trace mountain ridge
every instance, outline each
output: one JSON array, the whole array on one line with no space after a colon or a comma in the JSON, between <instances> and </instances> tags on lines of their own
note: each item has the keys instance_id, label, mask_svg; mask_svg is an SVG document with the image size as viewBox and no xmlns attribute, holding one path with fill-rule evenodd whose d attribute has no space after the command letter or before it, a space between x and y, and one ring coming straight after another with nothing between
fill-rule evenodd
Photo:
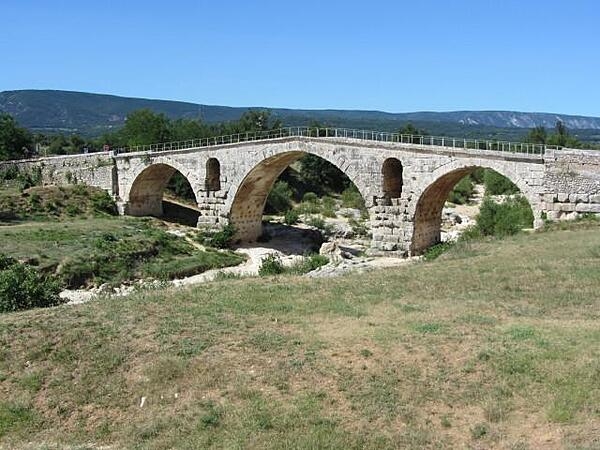
<instances>
[{"instance_id":1,"label":"mountain ridge","mask_svg":"<svg viewBox=\"0 0 600 450\"><path fill-rule=\"evenodd\" d=\"M358 128L373 128L392 131L409 122L431 129L456 129L465 133L476 129L504 129L509 134L520 133L536 126L552 128L559 119L570 129L593 131L600 130L600 118L556 113L485 110L481 111L450 111L444 112L424 111L396 113L374 110L312 109L240 107L200 104L189 102L119 96L115 95L57 90L14 90L0 92L0 112L8 112L23 126L36 131L63 132L77 132L90 135L98 135L122 126L127 115L136 109L147 108L172 118L201 119L208 123L236 120L245 112L251 109L268 109L287 126L307 125L313 119L332 126L344 126ZM488 134L494 134L492 130L488 130Z\"/></svg>"}]
</instances>

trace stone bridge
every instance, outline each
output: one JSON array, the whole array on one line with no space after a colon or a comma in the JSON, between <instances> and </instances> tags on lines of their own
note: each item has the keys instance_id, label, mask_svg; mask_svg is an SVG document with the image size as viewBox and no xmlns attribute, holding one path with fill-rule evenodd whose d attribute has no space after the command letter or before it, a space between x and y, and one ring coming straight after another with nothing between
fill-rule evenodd
<instances>
[{"instance_id":1,"label":"stone bridge","mask_svg":"<svg viewBox=\"0 0 600 450\"><path fill-rule=\"evenodd\" d=\"M530 203L535 219L534 226L539 227L545 219L552 220L575 217L582 213L600 213L600 152L588 150L556 149L538 145L504 143L446 138L420 137L381 133L331 130L311 136L310 129L297 128L265 136L250 135L168 144L127 150L48 158L19 162L20 166L41 166L45 183L57 184L79 182L103 188L113 195L121 213L137 216L161 216L163 192L171 176L178 170L190 182L200 210L199 226L218 228L230 223L235 226L239 241L254 241L261 235L263 209L269 192L281 171L306 154L313 154L330 162L347 175L361 193L369 213L373 252L389 252L400 255L417 255L439 241L442 209L449 192L460 179L478 168L491 168L515 183Z\"/></svg>"}]
</instances>

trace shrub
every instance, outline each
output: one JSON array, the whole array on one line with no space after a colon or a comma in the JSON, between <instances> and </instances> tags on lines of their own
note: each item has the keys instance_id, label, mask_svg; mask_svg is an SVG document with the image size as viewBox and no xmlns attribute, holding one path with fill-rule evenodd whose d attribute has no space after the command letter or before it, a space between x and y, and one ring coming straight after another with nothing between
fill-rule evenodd
<instances>
[{"instance_id":1,"label":"shrub","mask_svg":"<svg viewBox=\"0 0 600 450\"><path fill-rule=\"evenodd\" d=\"M0 254L0 312L8 312L29 309L39 307L46 307L58 305L63 302L58 295L60 291L60 286L57 281L46 277L38 273L35 269L28 265L20 263L12 258Z\"/></svg>"},{"instance_id":2,"label":"shrub","mask_svg":"<svg viewBox=\"0 0 600 450\"><path fill-rule=\"evenodd\" d=\"M473 194L474 190L474 186L470 176L466 176L461 179L450 193L448 197L448 201L457 204L465 204L469 202Z\"/></svg>"},{"instance_id":3,"label":"shrub","mask_svg":"<svg viewBox=\"0 0 600 450\"><path fill-rule=\"evenodd\" d=\"M311 217L310 219L306 221L307 225L314 227L318 229L323 230L326 225L325 220L319 217Z\"/></svg>"},{"instance_id":4,"label":"shrub","mask_svg":"<svg viewBox=\"0 0 600 450\"><path fill-rule=\"evenodd\" d=\"M316 204L319 200L318 195L313 192L306 192L303 196L302 201L304 202Z\"/></svg>"},{"instance_id":5,"label":"shrub","mask_svg":"<svg viewBox=\"0 0 600 450\"><path fill-rule=\"evenodd\" d=\"M291 271L292 273L301 274L307 273L327 264L329 260L326 256L315 253L316 254L311 254L306 257L298 264L294 266Z\"/></svg>"},{"instance_id":6,"label":"shrub","mask_svg":"<svg viewBox=\"0 0 600 450\"><path fill-rule=\"evenodd\" d=\"M367 236L368 232L368 228L364 222L360 222L353 218L349 218L349 225L350 225L352 229L354 234L358 236Z\"/></svg>"},{"instance_id":7,"label":"shrub","mask_svg":"<svg viewBox=\"0 0 600 450\"><path fill-rule=\"evenodd\" d=\"M16 180L18 177L20 172L18 166L14 164L12 164L0 170L0 181L7 181Z\"/></svg>"},{"instance_id":8,"label":"shrub","mask_svg":"<svg viewBox=\"0 0 600 450\"><path fill-rule=\"evenodd\" d=\"M225 248L230 248L233 243L233 239L236 233L236 230L234 226L230 224L223 227L220 231L214 232L207 235L203 235L201 239L204 244L212 247L224 249Z\"/></svg>"},{"instance_id":9,"label":"shrub","mask_svg":"<svg viewBox=\"0 0 600 450\"><path fill-rule=\"evenodd\" d=\"M486 195L504 195L515 194L519 192L518 187L507 178L497 172L490 170L486 170L484 174L484 178L485 190Z\"/></svg>"},{"instance_id":10,"label":"shrub","mask_svg":"<svg viewBox=\"0 0 600 450\"><path fill-rule=\"evenodd\" d=\"M423 258L428 261L434 260L440 256L445 253L454 246L454 242L441 242L428 248L423 255Z\"/></svg>"},{"instance_id":11,"label":"shrub","mask_svg":"<svg viewBox=\"0 0 600 450\"><path fill-rule=\"evenodd\" d=\"M111 197L107 192L103 191L94 194L91 198L91 204L93 208L96 212L105 213L112 215L118 215L117 207L114 201Z\"/></svg>"},{"instance_id":12,"label":"shrub","mask_svg":"<svg viewBox=\"0 0 600 450\"><path fill-rule=\"evenodd\" d=\"M533 214L527 200L521 196L511 198L502 203L497 203L487 196L481 206L480 212L477 218L477 228L482 235L502 237L515 234L524 228L530 228L533 224Z\"/></svg>"},{"instance_id":13,"label":"shrub","mask_svg":"<svg viewBox=\"0 0 600 450\"><path fill-rule=\"evenodd\" d=\"M279 258L273 254L269 254L264 258L262 259L260 267L258 273L261 276L267 276L276 275L284 273L285 269Z\"/></svg>"},{"instance_id":14,"label":"shrub","mask_svg":"<svg viewBox=\"0 0 600 450\"><path fill-rule=\"evenodd\" d=\"M266 209L270 212L280 213L289 210L291 207L291 203L293 195L292 190L286 181L277 181L274 186L269 195L267 199Z\"/></svg>"},{"instance_id":15,"label":"shrub","mask_svg":"<svg viewBox=\"0 0 600 450\"><path fill-rule=\"evenodd\" d=\"M321 213L324 217L328 217L332 218L336 217L335 208L336 210L336 203L335 199L329 196L326 196L322 198L322 202Z\"/></svg>"},{"instance_id":16,"label":"shrub","mask_svg":"<svg viewBox=\"0 0 600 450\"><path fill-rule=\"evenodd\" d=\"M286 211L284 217L284 223L288 225L293 225L297 223L299 219L299 215L297 211L293 209Z\"/></svg>"},{"instance_id":17,"label":"shrub","mask_svg":"<svg viewBox=\"0 0 600 450\"><path fill-rule=\"evenodd\" d=\"M320 212L320 208L318 204L317 203L303 202L298 205L297 210L300 214L316 214Z\"/></svg>"},{"instance_id":18,"label":"shrub","mask_svg":"<svg viewBox=\"0 0 600 450\"><path fill-rule=\"evenodd\" d=\"M481 184L484 182L484 178L486 170L486 169L480 167L476 169L470 174L470 177L473 182L477 184Z\"/></svg>"},{"instance_id":19,"label":"shrub","mask_svg":"<svg viewBox=\"0 0 600 450\"><path fill-rule=\"evenodd\" d=\"M348 208L363 209L365 206L364 200L361 195L356 186L352 185L344 190L341 195L342 206Z\"/></svg>"},{"instance_id":20,"label":"shrub","mask_svg":"<svg viewBox=\"0 0 600 450\"><path fill-rule=\"evenodd\" d=\"M23 191L31 187L36 186L42 184L42 172L40 167L36 166L30 171L17 171L16 179L19 185L19 190Z\"/></svg>"}]
</instances>

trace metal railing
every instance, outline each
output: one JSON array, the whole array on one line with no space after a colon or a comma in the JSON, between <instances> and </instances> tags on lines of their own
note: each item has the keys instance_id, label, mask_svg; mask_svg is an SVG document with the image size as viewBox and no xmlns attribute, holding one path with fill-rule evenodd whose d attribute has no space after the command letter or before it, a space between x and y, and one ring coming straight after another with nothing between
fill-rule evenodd
<instances>
[{"instance_id":1,"label":"metal railing","mask_svg":"<svg viewBox=\"0 0 600 450\"><path fill-rule=\"evenodd\" d=\"M366 141L417 145L424 147L442 147L466 150L481 150L543 156L547 149L551 150L560 149L560 147L542 144L522 143L503 141L468 139L432 136L414 135L342 128L290 127L266 131L240 133L216 137L205 138L138 146L111 148L117 153L144 152L159 152L207 147L256 141L260 141L293 137L317 137L360 140Z\"/></svg>"}]
</instances>

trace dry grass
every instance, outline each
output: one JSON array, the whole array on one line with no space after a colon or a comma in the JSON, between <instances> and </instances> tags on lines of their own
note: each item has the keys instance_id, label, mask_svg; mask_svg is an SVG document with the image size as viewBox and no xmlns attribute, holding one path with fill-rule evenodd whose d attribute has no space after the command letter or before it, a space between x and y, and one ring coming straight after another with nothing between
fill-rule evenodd
<instances>
[{"instance_id":1,"label":"dry grass","mask_svg":"<svg viewBox=\"0 0 600 450\"><path fill-rule=\"evenodd\" d=\"M326 280L291 277L222 281L190 289L143 292L131 298L106 300L85 305L11 314L0 317L0 447L16 447L205 448L596 448L600 447L600 235L598 227L540 233L458 247L434 262Z\"/></svg>"}]
</instances>

